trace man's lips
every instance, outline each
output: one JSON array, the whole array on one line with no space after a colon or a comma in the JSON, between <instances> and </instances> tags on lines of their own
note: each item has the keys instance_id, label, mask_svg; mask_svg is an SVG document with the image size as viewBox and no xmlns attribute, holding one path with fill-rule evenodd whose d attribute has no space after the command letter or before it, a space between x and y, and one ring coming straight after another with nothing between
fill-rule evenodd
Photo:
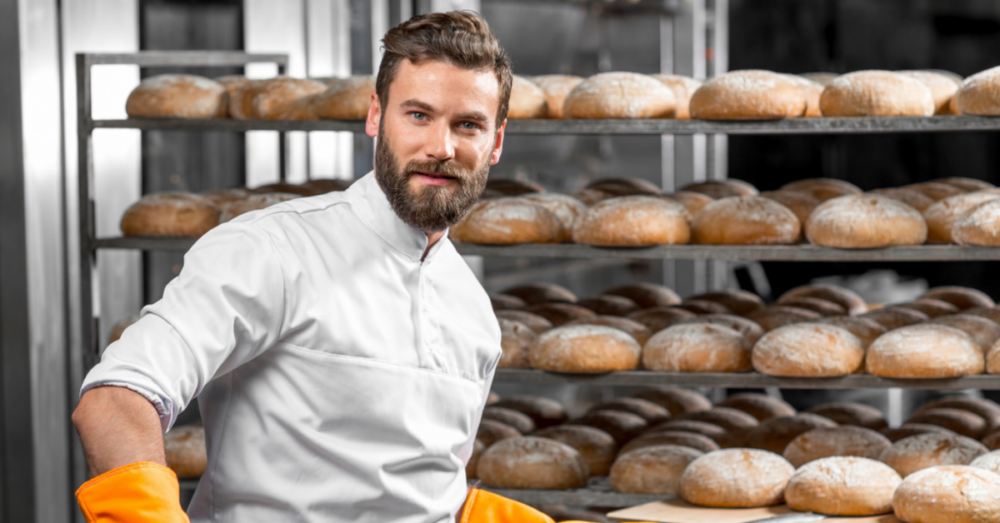
<instances>
[{"instance_id":1,"label":"man's lips","mask_svg":"<svg viewBox=\"0 0 1000 523\"><path fill-rule=\"evenodd\" d=\"M414 175L418 177L424 184L435 186L443 186L455 180L455 177L444 175L439 173L419 172L415 172Z\"/></svg>"}]
</instances>

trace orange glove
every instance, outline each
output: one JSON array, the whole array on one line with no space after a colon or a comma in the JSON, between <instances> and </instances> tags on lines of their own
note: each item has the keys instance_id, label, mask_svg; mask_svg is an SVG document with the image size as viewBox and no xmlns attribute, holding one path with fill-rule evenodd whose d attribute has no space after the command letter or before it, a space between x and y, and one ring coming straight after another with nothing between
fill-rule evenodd
<instances>
[{"instance_id":1,"label":"orange glove","mask_svg":"<svg viewBox=\"0 0 1000 523\"><path fill-rule=\"evenodd\" d=\"M554 523L553 519L542 513L526 505L503 497L488 491L477 489L470 489L462 512L461 523Z\"/></svg>"},{"instance_id":2,"label":"orange glove","mask_svg":"<svg viewBox=\"0 0 1000 523\"><path fill-rule=\"evenodd\" d=\"M153 462L141 462L128 465L109 471L86 482L76 492L78 503L88 523L190 523L180 504L178 480L174 472L168 468Z\"/></svg>"}]
</instances>

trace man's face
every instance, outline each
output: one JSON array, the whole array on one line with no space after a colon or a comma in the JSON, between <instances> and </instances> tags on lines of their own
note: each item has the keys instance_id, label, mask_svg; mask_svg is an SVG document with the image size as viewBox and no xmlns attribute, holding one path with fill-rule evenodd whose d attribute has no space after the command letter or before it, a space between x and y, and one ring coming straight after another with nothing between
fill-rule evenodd
<instances>
[{"instance_id":1,"label":"man's face","mask_svg":"<svg viewBox=\"0 0 1000 523\"><path fill-rule=\"evenodd\" d=\"M367 135L377 137L375 165L376 178L398 216L413 227L426 232L440 231L457 222L478 199L485 185L490 166L497 163L501 154L504 124L497 130L495 122L501 94L495 74L489 70L466 70L443 62L430 60L415 64L403 59L390 86L386 107L381 107L374 93L366 125Z\"/></svg>"}]
</instances>

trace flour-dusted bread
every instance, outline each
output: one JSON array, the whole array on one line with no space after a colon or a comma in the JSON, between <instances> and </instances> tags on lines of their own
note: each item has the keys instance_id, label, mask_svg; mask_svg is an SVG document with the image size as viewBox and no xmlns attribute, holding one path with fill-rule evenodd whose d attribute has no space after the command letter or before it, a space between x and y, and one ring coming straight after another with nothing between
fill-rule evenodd
<instances>
[{"instance_id":1,"label":"flour-dusted bread","mask_svg":"<svg viewBox=\"0 0 1000 523\"><path fill-rule=\"evenodd\" d=\"M932 181L903 186L903 188L918 191L936 201L939 201L945 198L969 192L954 185Z\"/></svg>"},{"instance_id":2,"label":"flour-dusted bread","mask_svg":"<svg viewBox=\"0 0 1000 523\"><path fill-rule=\"evenodd\" d=\"M572 420L570 423L595 427L611 435L619 446L623 445L635 438L649 428L648 423L639 415L624 411L607 409L592 410L579 418Z\"/></svg>"},{"instance_id":3,"label":"flour-dusted bread","mask_svg":"<svg viewBox=\"0 0 1000 523\"><path fill-rule=\"evenodd\" d=\"M903 327L889 331L872 343L868 350L866 358L866 368L869 373L883 377L898 378L940 378L982 373L985 369L985 359L982 351L968 335L956 328L943 325L922 324Z\"/></svg>"},{"instance_id":4,"label":"flour-dusted bread","mask_svg":"<svg viewBox=\"0 0 1000 523\"><path fill-rule=\"evenodd\" d=\"M699 193L707 195L715 199L719 199L734 196L754 196L760 193L755 187L748 183L737 179L725 179L727 180L701 182L690 184L683 187L682 191Z\"/></svg>"},{"instance_id":5,"label":"flour-dusted bread","mask_svg":"<svg viewBox=\"0 0 1000 523\"><path fill-rule=\"evenodd\" d=\"M995 67L978 73L965 79L955 97L956 110L961 114L988 116L1000 115L1000 67Z\"/></svg>"},{"instance_id":6,"label":"flour-dusted bread","mask_svg":"<svg viewBox=\"0 0 1000 523\"><path fill-rule=\"evenodd\" d=\"M888 427L879 431L894 443L908 437L930 432L953 433L947 429L936 425L932 425L917 423L905 423L899 427L893 429Z\"/></svg>"},{"instance_id":7,"label":"flour-dusted bread","mask_svg":"<svg viewBox=\"0 0 1000 523\"><path fill-rule=\"evenodd\" d=\"M872 319L855 316L834 316L820 319L816 323L824 323L840 327L849 331L859 339L863 348L867 349L873 341L886 332L888 329Z\"/></svg>"},{"instance_id":8,"label":"flour-dusted bread","mask_svg":"<svg viewBox=\"0 0 1000 523\"><path fill-rule=\"evenodd\" d=\"M632 336L623 331L602 325L574 325L554 328L540 335L529 351L529 357L532 367L555 372L578 373L596 373L634 369L639 366L642 349Z\"/></svg>"},{"instance_id":9,"label":"flour-dusted bread","mask_svg":"<svg viewBox=\"0 0 1000 523\"><path fill-rule=\"evenodd\" d=\"M952 234L952 229L958 219L975 207L983 203L1000 198L1000 191L988 189L986 190L964 193L948 197L938 201L926 209L923 213L928 226L928 233L927 242L938 244L955 243Z\"/></svg>"},{"instance_id":10,"label":"flour-dusted bread","mask_svg":"<svg viewBox=\"0 0 1000 523\"><path fill-rule=\"evenodd\" d=\"M617 410L634 414L639 416L645 420L650 426L662 423L668 421L671 417L669 410L659 404L639 398L625 397L627 398L619 398L606 402L601 403L588 410Z\"/></svg>"},{"instance_id":11,"label":"flour-dusted bread","mask_svg":"<svg viewBox=\"0 0 1000 523\"><path fill-rule=\"evenodd\" d=\"M783 205L793 212L798 219L801 227L799 241L805 237L805 226L811 213L821 202L810 194L805 192L786 190L763 192L759 196L773 200Z\"/></svg>"},{"instance_id":12,"label":"flour-dusted bread","mask_svg":"<svg viewBox=\"0 0 1000 523\"><path fill-rule=\"evenodd\" d=\"M878 459L881 454L893 444L890 440L877 431L859 426L844 425L830 428L819 428L803 433L790 442L782 455L797 468L814 460L834 456L857 456Z\"/></svg>"},{"instance_id":13,"label":"flour-dusted bread","mask_svg":"<svg viewBox=\"0 0 1000 523\"><path fill-rule=\"evenodd\" d=\"M577 450L587 464L590 476L602 476L607 475L617 454L618 445L613 437L606 432L592 426L572 424L564 424L543 429L536 432L534 436L552 439L563 443Z\"/></svg>"},{"instance_id":14,"label":"flour-dusted bread","mask_svg":"<svg viewBox=\"0 0 1000 523\"><path fill-rule=\"evenodd\" d=\"M341 79L330 83L329 87L323 92L315 96L313 100L313 105L318 118L342 120L366 120L371 103L372 95L375 91L375 77L365 75Z\"/></svg>"},{"instance_id":15,"label":"flour-dusted bread","mask_svg":"<svg viewBox=\"0 0 1000 523\"><path fill-rule=\"evenodd\" d=\"M937 201L922 192L911 188L901 188L883 188L870 191L872 194L876 194L897 200L910 206L923 213Z\"/></svg>"},{"instance_id":16,"label":"flour-dusted bread","mask_svg":"<svg viewBox=\"0 0 1000 523\"><path fill-rule=\"evenodd\" d=\"M846 309L839 304L818 298L806 297L787 299L782 305L792 307L813 311L825 317L831 317L842 316L846 314Z\"/></svg>"},{"instance_id":17,"label":"flour-dusted bread","mask_svg":"<svg viewBox=\"0 0 1000 523\"><path fill-rule=\"evenodd\" d=\"M747 434L745 440L746 446L782 454L790 442L802 434L815 429L836 427L837 423L827 418L812 413L801 413L793 415L784 416L761 422L758 426L751 429Z\"/></svg>"},{"instance_id":18,"label":"flour-dusted bread","mask_svg":"<svg viewBox=\"0 0 1000 523\"><path fill-rule=\"evenodd\" d=\"M699 315L714 314L727 314L731 312L725 305L715 301L692 299L687 299L677 306L678 307L692 312Z\"/></svg>"},{"instance_id":19,"label":"flour-dusted bread","mask_svg":"<svg viewBox=\"0 0 1000 523\"><path fill-rule=\"evenodd\" d=\"M524 324L533 330L537 334L541 333L553 327L552 322L541 316L536 314L521 310L502 309L496 311L497 319L504 319L513 321Z\"/></svg>"},{"instance_id":20,"label":"flour-dusted bread","mask_svg":"<svg viewBox=\"0 0 1000 523\"><path fill-rule=\"evenodd\" d=\"M781 191L790 191L803 192L812 196L821 202L841 196L850 195L857 195L862 193L861 189L847 181L829 178L811 178L788 183L781 187Z\"/></svg>"},{"instance_id":21,"label":"flour-dusted bread","mask_svg":"<svg viewBox=\"0 0 1000 523\"><path fill-rule=\"evenodd\" d=\"M742 316L764 308L765 304L760 297L750 292L741 290L724 289L690 296L689 300L704 300L717 302L725 306L732 314Z\"/></svg>"},{"instance_id":22,"label":"flour-dusted bread","mask_svg":"<svg viewBox=\"0 0 1000 523\"><path fill-rule=\"evenodd\" d=\"M987 431L991 432L1000 428L1000 405L991 400L985 399L972 398L965 396L949 396L926 403L916 410L915 414L931 409L944 408L964 410L975 414L981 417L986 421Z\"/></svg>"},{"instance_id":23,"label":"flour-dusted bread","mask_svg":"<svg viewBox=\"0 0 1000 523\"><path fill-rule=\"evenodd\" d=\"M175 427L164 434L164 447L167 466L176 473L179 478L196 478L201 477L207 466L207 453L205 432L201 423L197 424Z\"/></svg>"},{"instance_id":24,"label":"flour-dusted bread","mask_svg":"<svg viewBox=\"0 0 1000 523\"><path fill-rule=\"evenodd\" d=\"M611 197L645 195L653 195L658 196L662 194L661 189L656 185L646 180L635 177L614 177L594 180L587 185L587 189L595 189L607 193Z\"/></svg>"},{"instance_id":25,"label":"flour-dusted bread","mask_svg":"<svg viewBox=\"0 0 1000 523\"><path fill-rule=\"evenodd\" d=\"M542 88L526 78L513 74L512 90L511 88L507 118L511 119L546 118L549 114L549 110L546 95Z\"/></svg>"},{"instance_id":26,"label":"flour-dusted bread","mask_svg":"<svg viewBox=\"0 0 1000 523\"><path fill-rule=\"evenodd\" d=\"M689 111L692 118L712 120L773 120L801 116L805 115L807 107L806 94L798 84L785 75L768 71L754 70L742 70L730 72L706 81L691 98Z\"/></svg>"},{"instance_id":27,"label":"flour-dusted bread","mask_svg":"<svg viewBox=\"0 0 1000 523\"><path fill-rule=\"evenodd\" d=\"M577 304L590 310L599 315L618 316L626 316L641 309L631 300L622 296L608 295L599 295L579 300Z\"/></svg>"},{"instance_id":28,"label":"flour-dusted bread","mask_svg":"<svg viewBox=\"0 0 1000 523\"><path fill-rule=\"evenodd\" d=\"M841 425L848 425L864 427L874 430L882 430L888 426L886 421L881 411L871 406L858 403L840 402L822 404L811 408L806 412L827 418Z\"/></svg>"},{"instance_id":29,"label":"flour-dusted bread","mask_svg":"<svg viewBox=\"0 0 1000 523\"><path fill-rule=\"evenodd\" d=\"M745 372L751 369L750 354L752 345L743 335L732 329L720 325L695 323L672 326L657 333L645 344L643 351L643 367L650 370L657 370L691 372Z\"/></svg>"},{"instance_id":30,"label":"flour-dusted bread","mask_svg":"<svg viewBox=\"0 0 1000 523\"><path fill-rule=\"evenodd\" d=\"M911 308L892 306L873 310L858 316L859 318L870 319L876 321L889 330L895 329L900 327L912 325L929 321L929 316L921 311Z\"/></svg>"},{"instance_id":31,"label":"flour-dusted bread","mask_svg":"<svg viewBox=\"0 0 1000 523\"><path fill-rule=\"evenodd\" d=\"M670 288L660 284L642 282L624 285L605 290L603 294L623 296L630 299L640 307L644 309L656 307L666 307L681 303L680 297Z\"/></svg>"},{"instance_id":32,"label":"flour-dusted bread","mask_svg":"<svg viewBox=\"0 0 1000 523\"><path fill-rule=\"evenodd\" d=\"M925 314L930 318L936 318L940 316L945 316L959 313L959 309L952 304L944 301L930 298L920 298L910 302L901 303L894 306L895 307L907 308L916 310Z\"/></svg>"},{"instance_id":33,"label":"flour-dusted bread","mask_svg":"<svg viewBox=\"0 0 1000 523\"><path fill-rule=\"evenodd\" d=\"M506 197L482 201L476 204L461 221L450 229L450 235L452 239L463 242L487 244L553 243L561 243L569 240L570 234L557 215L545 207L524 197Z\"/></svg>"},{"instance_id":34,"label":"flour-dusted bread","mask_svg":"<svg viewBox=\"0 0 1000 523\"><path fill-rule=\"evenodd\" d=\"M494 311L507 310L518 310L523 309L528 305L525 301L518 297L500 293L502 294L490 294L491 305Z\"/></svg>"},{"instance_id":35,"label":"flour-dusted bread","mask_svg":"<svg viewBox=\"0 0 1000 523\"><path fill-rule=\"evenodd\" d=\"M690 215L682 204L654 196L626 196L605 200L594 205L578 220L572 232L573 240L578 243L600 246L644 246L664 244L684 244L690 240L691 232L689 225Z\"/></svg>"},{"instance_id":36,"label":"flour-dusted bread","mask_svg":"<svg viewBox=\"0 0 1000 523\"><path fill-rule=\"evenodd\" d=\"M726 508L743 508L769 506L781 503L786 485L795 471L794 467L779 455L758 449L726 449L702 455L690 464L682 476L680 492L682 498L689 503L700 506Z\"/></svg>"},{"instance_id":37,"label":"flour-dusted bread","mask_svg":"<svg viewBox=\"0 0 1000 523\"><path fill-rule=\"evenodd\" d=\"M974 289L964 287L952 286L933 287L921 297L937 299L951 303L956 306L959 310L963 311L970 308L979 307L993 307L997 304L988 295L981 291Z\"/></svg>"},{"instance_id":38,"label":"flour-dusted bread","mask_svg":"<svg viewBox=\"0 0 1000 523\"><path fill-rule=\"evenodd\" d=\"M644 325L636 321L623 317L604 315L596 315L598 316L580 318L567 322L565 326L580 325L600 325L614 328L627 333L641 346L652 336L652 332Z\"/></svg>"},{"instance_id":39,"label":"flour-dusted bread","mask_svg":"<svg viewBox=\"0 0 1000 523\"><path fill-rule=\"evenodd\" d=\"M897 245L917 245L925 242L927 235L927 225L919 211L897 200L874 194L840 196L826 201L813 211L806 226L806 235L811 243L824 246L842 248L873 248Z\"/></svg>"},{"instance_id":40,"label":"flour-dusted bread","mask_svg":"<svg viewBox=\"0 0 1000 523\"><path fill-rule=\"evenodd\" d=\"M566 96L578 85L585 80L580 77L569 75L542 75L533 77L530 80L541 88L545 99L548 111L548 118L560 119L564 118L563 106Z\"/></svg>"},{"instance_id":41,"label":"flour-dusted bread","mask_svg":"<svg viewBox=\"0 0 1000 523\"><path fill-rule=\"evenodd\" d=\"M794 510L837 516L866 516L891 513L893 494L903 479L889 466L873 459L861 457L835 456L816 460L801 466L790 479L785 491L785 502Z\"/></svg>"},{"instance_id":42,"label":"flour-dusted bread","mask_svg":"<svg viewBox=\"0 0 1000 523\"><path fill-rule=\"evenodd\" d=\"M244 188L230 188L204 192L201 195L209 199L215 206L221 209L227 204L236 201L244 199L254 193L249 190Z\"/></svg>"},{"instance_id":43,"label":"flour-dusted bread","mask_svg":"<svg viewBox=\"0 0 1000 523\"><path fill-rule=\"evenodd\" d=\"M1000 325L994 321L983 317L966 314L954 314L934 318L931 323L950 326L961 330L970 336L975 343L981 348L984 354L987 352L1000 337Z\"/></svg>"},{"instance_id":44,"label":"flour-dusted bread","mask_svg":"<svg viewBox=\"0 0 1000 523\"><path fill-rule=\"evenodd\" d=\"M799 87L805 97L806 103L805 112L800 116L809 117L818 117L822 116L820 105L820 98L825 88L825 85L804 77L796 75L784 74L783 76Z\"/></svg>"},{"instance_id":45,"label":"flour-dusted bread","mask_svg":"<svg viewBox=\"0 0 1000 523\"><path fill-rule=\"evenodd\" d=\"M630 396L653 402L662 406L668 410L674 418L688 413L711 409L712 403L703 395L688 389L668 386L644 389L636 392Z\"/></svg>"},{"instance_id":46,"label":"flour-dusted bread","mask_svg":"<svg viewBox=\"0 0 1000 523\"><path fill-rule=\"evenodd\" d=\"M564 325L574 320L582 318L587 318L596 316L593 311L572 303L552 302L547 302L529 306L525 309L526 311L543 317L557 327Z\"/></svg>"},{"instance_id":47,"label":"flour-dusted bread","mask_svg":"<svg viewBox=\"0 0 1000 523\"><path fill-rule=\"evenodd\" d=\"M857 371L863 366L865 350L860 340L846 329L832 325L811 322L787 325L768 332L754 345L752 359L754 368L763 374L792 377L830 377L847 375Z\"/></svg>"},{"instance_id":48,"label":"flour-dusted bread","mask_svg":"<svg viewBox=\"0 0 1000 523\"><path fill-rule=\"evenodd\" d=\"M1000 430L997 430L983 438L982 443L990 450L1000 450Z\"/></svg>"},{"instance_id":49,"label":"flour-dusted bread","mask_svg":"<svg viewBox=\"0 0 1000 523\"><path fill-rule=\"evenodd\" d=\"M498 406L514 410L528 415L539 429L563 423L568 417L561 403L551 399L537 396L515 396L501 399L492 404Z\"/></svg>"},{"instance_id":50,"label":"flour-dusted bread","mask_svg":"<svg viewBox=\"0 0 1000 523\"><path fill-rule=\"evenodd\" d=\"M572 231L578 219L586 213L588 206L581 201L569 195L554 193L531 193L523 196L529 200L548 209L556 215L568 231Z\"/></svg>"},{"instance_id":51,"label":"flour-dusted bread","mask_svg":"<svg viewBox=\"0 0 1000 523\"><path fill-rule=\"evenodd\" d=\"M536 437L525 437L501 441L487 448L480 457L477 466L477 474L484 483L490 486L500 488L539 489L566 489L577 488L585 485L589 475L586 462L579 452L567 445L552 439Z\"/></svg>"},{"instance_id":52,"label":"flour-dusted bread","mask_svg":"<svg viewBox=\"0 0 1000 523\"><path fill-rule=\"evenodd\" d=\"M200 237L211 229L219 224L220 211L210 200L202 196L186 193L168 192L146 195L127 209L121 220L121 230L125 236L178 237Z\"/></svg>"},{"instance_id":53,"label":"flour-dusted bread","mask_svg":"<svg viewBox=\"0 0 1000 523\"><path fill-rule=\"evenodd\" d=\"M646 433L632 440L622 447L618 454L621 455L633 450L641 448L659 445L676 445L683 446L695 449L701 452L712 452L721 448L714 440L706 436L692 432L674 431L666 430L668 431Z\"/></svg>"},{"instance_id":54,"label":"flour-dusted bread","mask_svg":"<svg viewBox=\"0 0 1000 523\"><path fill-rule=\"evenodd\" d=\"M542 186L530 180L505 178L497 178L491 177L487 179L486 190L505 196L523 196L533 194L545 194L546 192Z\"/></svg>"},{"instance_id":55,"label":"flour-dusted bread","mask_svg":"<svg viewBox=\"0 0 1000 523\"><path fill-rule=\"evenodd\" d=\"M844 307L849 315L856 315L861 314L867 311L867 305L861 296L847 288L837 286L828 284L811 284L794 288L781 295L778 300L778 304L786 300L804 297L812 297L834 302Z\"/></svg>"},{"instance_id":56,"label":"flour-dusted bread","mask_svg":"<svg viewBox=\"0 0 1000 523\"><path fill-rule=\"evenodd\" d=\"M719 403L717 406L733 408L747 413L753 416L762 423L775 418L787 416L793 416L796 412L794 408L786 402L780 399L771 397L764 394L750 393L740 393L734 395Z\"/></svg>"},{"instance_id":57,"label":"flour-dusted bread","mask_svg":"<svg viewBox=\"0 0 1000 523\"><path fill-rule=\"evenodd\" d=\"M744 336L752 344L756 343L764 333L764 329L757 323L749 319L731 314L719 313L714 313L710 314L704 314L677 322L685 324L704 323L719 325L735 330Z\"/></svg>"},{"instance_id":58,"label":"flour-dusted bread","mask_svg":"<svg viewBox=\"0 0 1000 523\"><path fill-rule=\"evenodd\" d=\"M996 188L995 184L982 180L964 177L949 177L933 180L935 182L942 183L954 186L969 192L992 189Z\"/></svg>"},{"instance_id":59,"label":"flour-dusted bread","mask_svg":"<svg viewBox=\"0 0 1000 523\"><path fill-rule=\"evenodd\" d=\"M296 194L277 192L267 192L269 193L252 194L242 199L229 202L222 206L219 221L221 223L229 222L237 217L249 212L262 209L290 200L301 197Z\"/></svg>"},{"instance_id":60,"label":"flour-dusted bread","mask_svg":"<svg viewBox=\"0 0 1000 523\"><path fill-rule=\"evenodd\" d=\"M820 99L821 110L824 116L932 116L935 111L934 99L930 89L920 81L905 75L888 71L877 71L873 70L849 73L836 78L826 88Z\"/></svg>"},{"instance_id":61,"label":"flour-dusted bread","mask_svg":"<svg viewBox=\"0 0 1000 523\"><path fill-rule=\"evenodd\" d=\"M574 303L578 300L574 293L568 289L560 285L546 282L537 282L519 285L505 289L504 293L520 298L530 305L552 302Z\"/></svg>"},{"instance_id":62,"label":"flour-dusted bread","mask_svg":"<svg viewBox=\"0 0 1000 523\"><path fill-rule=\"evenodd\" d=\"M501 341L502 355L498 366L506 368L530 368L528 353L529 348L538 335L530 327L517 321L499 318L502 337Z\"/></svg>"},{"instance_id":63,"label":"flour-dusted bread","mask_svg":"<svg viewBox=\"0 0 1000 523\"><path fill-rule=\"evenodd\" d=\"M216 81L199 76L179 74L166 74L145 78L130 94L126 103L126 111L129 117L152 118L213 118L226 117L226 89Z\"/></svg>"},{"instance_id":64,"label":"flour-dusted bread","mask_svg":"<svg viewBox=\"0 0 1000 523\"><path fill-rule=\"evenodd\" d=\"M654 74L652 76L670 88L673 92L676 104L675 119L690 119L689 107L691 98L696 91L702 86L702 82L689 77L677 75L663 74Z\"/></svg>"},{"instance_id":65,"label":"flour-dusted bread","mask_svg":"<svg viewBox=\"0 0 1000 523\"><path fill-rule=\"evenodd\" d=\"M741 438L744 436L746 432L758 426L759 424L758 420L748 413L735 409L726 407L717 406L707 410L694 412L683 415L679 420L686 421L696 421L705 422L717 425L723 428L729 432Z\"/></svg>"},{"instance_id":66,"label":"flour-dusted bread","mask_svg":"<svg viewBox=\"0 0 1000 523\"><path fill-rule=\"evenodd\" d=\"M779 305L771 305L765 308L747 315L747 318L759 324L765 332L769 332L778 328L788 325L806 322L816 322L822 318L820 314L806 309L778 304Z\"/></svg>"},{"instance_id":67,"label":"flour-dusted bread","mask_svg":"<svg viewBox=\"0 0 1000 523\"><path fill-rule=\"evenodd\" d=\"M645 309L629 314L628 318L643 324L653 333L657 332L673 325L697 318L695 313L683 309L672 307L656 307Z\"/></svg>"},{"instance_id":68,"label":"flour-dusted bread","mask_svg":"<svg viewBox=\"0 0 1000 523\"><path fill-rule=\"evenodd\" d=\"M959 89L960 83L951 77L946 75L930 71L915 70L917 71L900 71L899 73L917 80L924 84L930 91L934 102L935 109L934 114L939 115L947 115L952 114L951 107L951 101Z\"/></svg>"},{"instance_id":69,"label":"flour-dusted bread","mask_svg":"<svg viewBox=\"0 0 1000 523\"><path fill-rule=\"evenodd\" d=\"M314 179L303 183L299 186L308 193L307 196L311 196L325 194L332 192L345 191L353 184L353 180L339 179Z\"/></svg>"},{"instance_id":70,"label":"flour-dusted bread","mask_svg":"<svg viewBox=\"0 0 1000 523\"><path fill-rule=\"evenodd\" d=\"M751 245L778 244L791 244L798 240L800 233L800 222L792 211L783 205L773 200L758 196L742 196L717 200L700 211L691 222L692 236L692 243L707 244L747 244Z\"/></svg>"},{"instance_id":71,"label":"flour-dusted bread","mask_svg":"<svg viewBox=\"0 0 1000 523\"><path fill-rule=\"evenodd\" d=\"M527 434L535 431L536 427L532 419L524 413L511 409L491 405L486 407L483 411L482 419L487 420L494 420L514 428L519 432L523 434Z\"/></svg>"},{"instance_id":72,"label":"flour-dusted bread","mask_svg":"<svg viewBox=\"0 0 1000 523\"><path fill-rule=\"evenodd\" d=\"M706 206L716 200L708 195L701 193L690 191L679 191L671 194L664 194L663 197L680 203L686 207L692 216L696 214Z\"/></svg>"},{"instance_id":73,"label":"flour-dusted bread","mask_svg":"<svg viewBox=\"0 0 1000 523\"><path fill-rule=\"evenodd\" d=\"M825 86L829 85L833 80L839 76L838 74L829 72L812 72L808 73L805 73L798 75L807 79Z\"/></svg>"},{"instance_id":74,"label":"flour-dusted bread","mask_svg":"<svg viewBox=\"0 0 1000 523\"><path fill-rule=\"evenodd\" d=\"M958 409L940 407L923 410L914 414L906 423L929 424L943 427L957 434L979 440L987 434L987 424L984 418L972 412Z\"/></svg>"},{"instance_id":75,"label":"flour-dusted bread","mask_svg":"<svg viewBox=\"0 0 1000 523\"><path fill-rule=\"evenodd\" d=\"M904 523L991 523L1000 520L1000 474L968 466L940 466L918 472L904 479L893 495L894 514Z\"/></svg>"},{"instance_id":76,"label":"flour-dusted bread","mask_svg":"<svg viewBox=\"0 0 1000 523\"><path fill-rule=\"evenodd\" d=\"M513 439L521 437L522 433L515 428L500 421L489 419L482 419L478 428L476 438L481 441L488 447L499 441L507 439Z\"/></svg>"},{"instance_id":77,"label":"flour-dusted bread","mask_svg":"<svg viewBox=\"0 0 1000 523\"><path fill-rule=\"evenodd\" d=\"M958 217L953 224L951 232L953 241L962 245L1000 246L1000 200L992 199L970 209Z\"/></svg>"},{"instance_id":78,"label":"flour-dusted bread","mask_svg":"<svg viewBox=\"0 0 1000 523\"><path fill-rule=\"evenodd\" d=\"M993 451L980 456L971 462L970 466L987 470L1000 474L1000 451Z\"/></svg>"},{"instance_id":79,"label":"flour-dusted bread","mask_svg":"<svg viewBox=\"0 0 1000 523\"><path fill-rule=\"evenodd\" d=\"M968 437L946 432L929 432L902 439L894 443L877 458L892 467L904 478L917 471L942 465L967 465L980 456L987 453L988 449L981 443Z\"/></svg>"},{"instance_id":80,"label":"flour-dusted bread","mask_svg":"<svg viewBox=\"0 0 1000 523\"><path fill-rule=\"evenodd\" d=\"M649 429L643 436L650 436L670 432L687 432L702 435L711 439L721 448L734 448L742 446L742 437L733 433L718 425L711 423L701 421L689 420L672 420Z\"/></svg>"},{"instance_id":81,"label":"flour-dusted bread","mask_svg":"<svg viewBox=\"0 0 1000 523\"><path fill-rule=\"evenodd\" d=\"M965 309L961 311L964 314L974 315L986 318L998 323L1000 323L1000 309L996 309L988 307L972 307L974 308Z\"/></svg>"},{"instance_id":82,"label":"flour-dusted bread","mask_svg":"<svg viewBox=\"0 0 1000 523\"><path fill-rule=\"evenodd\" d=\"M270 79L250 81L229 97L229 116L238 119L275 120L284 119L315 119L315 115L303 110L302 106L295 103L301 99L327 91L327 86L321 82L310 80L285 77L278 77Z\"/></svg>"},{"instance_id":83,"label":"flour-dusted bread","mask_svg":"<svg viewBox=\"0 0 1000 523\"><path fill-rule=\"evenodd\" d=\"M617 492L647 494L678 495L680 488L680 479L688 465L705 454L701 451L688 447L667 444L646 447L630 451L619 456L610 470L610 480L612 488Z\"/></svg>"},{"instance_id":84,"label":"flour-dusted bread","mask_svg":"<svg viewBox=\"0 0 1000 523\"><path fill-rule=\"evenodd\" d=\"M610 72L598 74L587 79L572 89L565 99L563 109L564 116L571 118L591 119L596 118L672 118L675 114L676 101L672 90L655 78L641 74L625 72Z\"/></svg>"}]
</instances>

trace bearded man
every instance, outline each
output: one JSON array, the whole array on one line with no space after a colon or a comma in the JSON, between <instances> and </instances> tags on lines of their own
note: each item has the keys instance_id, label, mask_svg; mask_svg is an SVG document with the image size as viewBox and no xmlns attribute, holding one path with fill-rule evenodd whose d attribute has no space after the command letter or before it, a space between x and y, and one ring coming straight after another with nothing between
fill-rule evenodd
<instances>
[{"instance_id":1,"label":"bearded man","mask_svg":"<svg viewBox=\"0 0 1000 523\"><path fill-rule=\"evenodd\" d=\"M188 521L179 505L176 478L165 466L162 434L193 399L199 402L208 444L208 465L188 510L192 522L344 522L551 521L531 509L467 487L464 472L501 351L499 328L487 295L447 237L447 231L480 197L490 167L500 159L512 79L511 62L482 18L468 12L420 15L389 31L367 121L367 134L378 137L375 169L344 192L294 200L244 215L209 232L186 254L183 271L106 352L85 380L73 420L83 444L92 478L77 491L78 501L89 521Z\"/></svg>"}]
</instances>

